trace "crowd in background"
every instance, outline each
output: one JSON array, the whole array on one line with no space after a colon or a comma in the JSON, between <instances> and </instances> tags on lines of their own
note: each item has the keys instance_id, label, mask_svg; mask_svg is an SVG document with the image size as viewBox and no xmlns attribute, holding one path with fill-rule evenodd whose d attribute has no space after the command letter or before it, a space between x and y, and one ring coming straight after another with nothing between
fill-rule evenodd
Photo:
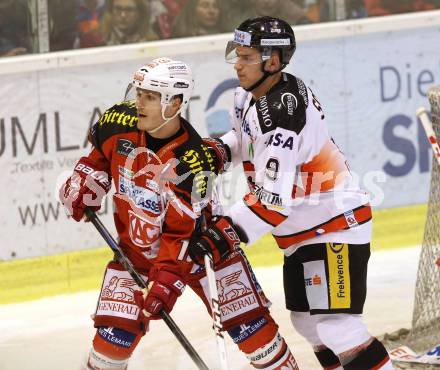
<instances>
[{"instance_id":1,"label":"crowd in background","mask_svg":"<svg viewBox=\"0 0 440 370\"><path fill-rule=\"evenodd\" d=\"M187 37L230 32L244 19L259 15L280 16L293 25L299 25L333 20L330 13L330 0L48 0L49 36L50 51L134 43L180 37ZM35 0L0 0L0 56L10 56L38 52L36 19ZM350 19L436 9L440 9L440 0L345 0L345 19Z\"/></svg>"}]
</instances>

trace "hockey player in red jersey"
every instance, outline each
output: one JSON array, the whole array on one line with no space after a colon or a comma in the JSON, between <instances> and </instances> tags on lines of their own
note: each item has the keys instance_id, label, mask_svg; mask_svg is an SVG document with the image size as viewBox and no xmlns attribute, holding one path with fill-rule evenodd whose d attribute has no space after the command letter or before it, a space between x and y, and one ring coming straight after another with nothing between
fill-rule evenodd
<instances>
[{"instance_id":1,"label":"hockey player in red jersey","mask_svg":"<svg viewBox=\"0 0 440 370\"><path fill-rule=\"evenodd\" d=\"M108 109L91 128L89 137L93 146L91 152L76 163L73 174L60 189L60 199L75 221L83 220L86 205L97 211L113 180L116 191L114 198L114 219L120 246L135 267L145 278L149 285L148 294L142 295L134 281L120 263L114 260L107 265L93 323L97 329L86 367L87 370L121 370L127 368L129 359L140 339L148 330L149 320L160 319L160 309L170 312L186 285L190 286L203 301L209 311L208 284L204 268L192 262L187 252L188 240L203 218L212 223L212 232L217 233L228 250L240 241L239 233L229 220L216 214L216 201L211 192L215 168L213 157L195 130L180 114L188 103L193 89L192 71L185 63L167 58L159 58L141 67L134 75L131 86L136 95L134 101L126 100ZM240 247L235 249L216 269L222 324L255 368L264 369L297 369L296 363L268 310L269 304Z\"/></svg>"},{"instance_id":2,"label":"hockey player in red jersey","mask_svg":"<svg viewBox=\"0 0 440 370\"><path fill-rule=\"evenodd\" d=\"M371 211L367 195L356 183L346 163L346 159L329 134L324 111L315 94L297 77L282 71L288 64L297 46L292 28L283 20L270 17L260 17L246 20L235 31L234 40L229 42L226 49L226 61L234 64L240 87L236 89L233 108L230 115L232 130L220 138L207 140L216 154L220 170L230 161L234 164L242 163L250 191L226 213L234 224L245 229L249 245L270 231L285 255L283 271L286 306L291 312L291 321L296 330L307 339L324 369L366 370L371 369L393 369L383 344L370 335L361 317L366 296L367 265L370 254L371 226ZM189 248L191 257L199 262L203 255L215 249L221 249L217 255L226 256L229 252L212 240L209 229L201 235L192 237Z\"/></svg>"}]
</instances>

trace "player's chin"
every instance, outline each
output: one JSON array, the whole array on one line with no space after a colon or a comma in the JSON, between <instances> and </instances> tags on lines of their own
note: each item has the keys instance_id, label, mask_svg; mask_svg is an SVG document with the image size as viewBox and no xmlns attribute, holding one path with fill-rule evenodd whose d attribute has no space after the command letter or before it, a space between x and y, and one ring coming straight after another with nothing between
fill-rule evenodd
<instances>
[{"instance_id":1,"label":"player's chin","mask_svg":"<svg viewBox=\"0 0 440 370\"><path fill-rule=\"evenodd\" d=\"M250 85L248 80L246 78L242 77L239 76L238 78L238 82L241 88L246 89Z\"/></svg>"},{"instance_id":2,"label":"player's chin","mask_svg":"<svg viewBox=\"0 0 440 370\"><path fill-rule=\"evenodd\" d=\"M249 82L248 84L247 81L243 78L239 78L239 86L245 89L249 86Z\"/></svg>"},{"instance_id":3,"label":"player's chin","mask_svg":"<svg viewBox=\"0 0 440 370\"><path fill-rule=\"evenodd\" d=\"M139 117L138 116L137 128L140 130L146 131L147 130L151 130L152 128L147 119Z\"/></svg>"}]
</instances>

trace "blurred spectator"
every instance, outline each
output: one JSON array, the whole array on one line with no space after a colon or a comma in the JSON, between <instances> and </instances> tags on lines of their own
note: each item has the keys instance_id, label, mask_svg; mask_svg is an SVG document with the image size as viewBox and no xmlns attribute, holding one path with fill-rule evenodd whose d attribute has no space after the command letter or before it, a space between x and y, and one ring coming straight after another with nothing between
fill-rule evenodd
<instances>
[{"instance_id":1,"label":"blurred spectator","mask_svg":"<svg viewBox=\"0 0 440 370\"><path fill-rule=\"evenodd\" d=\"M78 34L77 47L84 48L102 45L102 37L99 31L100 22L104 12L105 6L104 0L79 0L78 9L78 22L77 26Z\"/></svg>"},{"instance_id":2,"label":"blurred spectator","mask_svg":"<svg viewBox=\"0 0 440 370\"><path fill-rule=\"evenodd\" d=\"M251 12L250 17L260 16L264 16L281 17L287 22L292 25L310 23L310 20L307 15L305 10L299 5L297 1L289 0L251 0L252 9Z\"/></svg>"},{"instance_id":3,"label":"blurred spectator","mask_svg":"<svg viewBox=\"0 0 440 370\"><path fill-rule=\"evenodd\" d=\"M368 14L365 7L365 1L363 0L346 0L346 18L349 19L354 19L367 17Z\"/></svg>"},{"instance_id":4,"label":"blurred spectator","mask_svg":"<svg viewBox=\"0 0 440 370\"><path fill-rule=\"evenodd\" d=\"M227 1L221 1L220 5L222 14L222 29L226 32L233 32L235 28L245 20L250 18L252 9L251 0L231 0Z\"/></svg>"},{"instance_id":5,"label":"blurred spectator","mask_svg":"<svg viewBox=\"0 0 440 370\"><path fill-rule=\"evenodd\" d=\"M221 9L219 5L220 0L189 0L183 10L177 17L173 25L171 36L174 37L184 37L195 36L219 33L223 32L222 23Z\"/></svg>"},{"instance_id":6,"label":"blurred spectator","mask_svg":"<svg viewBox=\"0 0 440 370\"><path fill-rule=\"evenodd\" d=\"M25 0L0 0L0 56L14 56L32 52L31 43L31 21L29 9Z\"/></svg>"},{"instance_id":7,"label":"blurred spectator","mask_svg":"<svg viewBox=\"0 0 440 370\"><path fill-rule=\"evenodd\" d=\"M325 22L330 21L330 11L329 0L315 0L313 1L308 1L307 12L307 19L312 23Z\"/></svg>"},{"instance_id":8,"label":"blurred spectator","mask_svg":"<svg viewBox=\"0 0 440 370\"><path fill-rule=\"evenodd\" d=\"M181 12L188 0L151 0L151 17L153 25L153 30L158 34L161 39L165 39L170 37L172 29L172 25L177 17Z\"/></svg>"},{"instance_id":9,"label":"blurred spectator","mask_svg":"<svg viewBox=\"0 0 440 370\"><path fill-rule=\"evenodd\" d=\"M114 45L130 43L134 43L152 40L157 40L158 36L152 32L149 26L149 13L148 8L149 2L145 0L108 0L100 27L103 45Z\"/></svg>"},{"instance_id":10,"label":"blurred spectator","mask_svg":"<svg viewBox=\"0 0 440 370\"><path fill-rule=\"evenodd\" d=\"M75 39L77 34L76 31L76 12L77 10L75 1L57 0L48 0L49 26L49 33L50 51L69 50L73 48Z\"/></svg>"},{"instance_id":11,"label":"blurred spectator","mask_svg":"<svg viewBox=\"0 0 440 370\"><path fill-rule=\"evenodd\" d=\"M365 0L365 4L367 12L369 16L379 16L386 15L409 12L417 11L432 10L436 8L432 1L424 0Z\"/></svg>"}]
</instances>

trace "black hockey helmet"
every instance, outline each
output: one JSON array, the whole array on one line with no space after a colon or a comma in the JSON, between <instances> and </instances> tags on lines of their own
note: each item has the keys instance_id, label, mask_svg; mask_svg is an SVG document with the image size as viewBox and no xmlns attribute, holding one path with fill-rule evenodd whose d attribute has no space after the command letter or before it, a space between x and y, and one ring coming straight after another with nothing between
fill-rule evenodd
<instances>
[{"instance_id":1,"label":"black hockey helmet","mask_svg":"<svg viewBox=\"0 0 440 370\"><path fill-rule=\"evenodd\" d=\"M250 18L241 23L236 29L234 35L234 40L229 42L226 49L226 61L234 63L236 46L247 46L257 48L261 51L262 55L264 61L270 58L273 49L278 49L280 52L281 61L283 68L288 64L296 49L296 43L293 28L286 22L279 18L264 16L262 17Z\"/></svg>"}]
</instances>

